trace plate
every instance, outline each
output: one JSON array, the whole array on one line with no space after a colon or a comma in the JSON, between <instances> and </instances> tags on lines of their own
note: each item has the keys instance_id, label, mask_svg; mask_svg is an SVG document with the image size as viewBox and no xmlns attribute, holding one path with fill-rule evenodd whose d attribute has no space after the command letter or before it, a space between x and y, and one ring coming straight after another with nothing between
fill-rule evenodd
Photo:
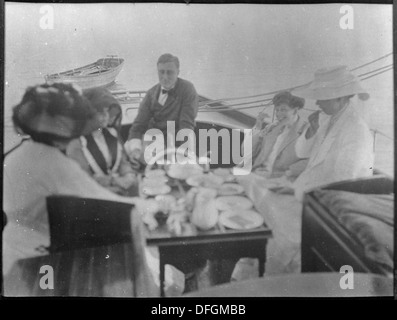
<instances>
[{"instance_id":1,"label":"plate","mask_svg":"<svg viewBox=\"0 0 397 320\"><path fill-rule=\"evenodd\" d=\"M145 171L145 176L146 178L150 178L165 177L166 173L164 170L160 169L156 169L154 170L150 170L146 172Z\"/></svg>"},{"instance_id":2,"label":"plate","mask_svg":"<svg viewBox=\"0 0 397 320\"><path fill-rule=\"evenodd\" d=\"M284 177L276 178L270 178L264 179L263 186L270 190L275 189L277 189L285 187L289 187L291 186L291 182L289 181L283 176Z\"/></svg>"},{"instance_id":3,"label":"plate","mask_svg":"<svg viewBox=\"0 0 397 320\"><path fill-rule=\"evenodd\" d=\"M169 166L168 173L167 171L168 176L175 179L186 180L188 177L202 173L203 169L201 166L194 164L172 164Z\"/></svg>"},{"instance_id":4,"label":"plate","mask_svg":"<svg viewBox=\"0 0 397 320\"><path fill-rule=\"evenodd\" d=\"M142 193L149 196L160 195L169 193L171 191L171 187L167 185L160 185L156 186L148 185L143 185L142 188Z\"/></svg>"},{"instance_id":5,"label":"plate","mask_svg":"<svg viewBox=\"0 0 397 320\"><path fill-rule=\"evenodd\" d=\"M233 195L234 196L222 196L217 198L216 201L216 205L217 209L222 211L239 210L247 210L252 208L253 204L251 200L245 197L241 196L237 196Z\"/></svg>"},{"instance_id":6,"label":"plate","mask_svg":"<svg viewBox=\"0 0 397 320\"><path fill-rule=\"evenodd\" d=\"M216 168L218 169L214 169L213 172L214 174L220 177L222 177L225 182L230 182L235 180L235 177L232 173L230 169L224 168Z\"/></svg>"},{"instance_id":7,"label":"plate","mask_svg":"<svg viewBox=\"0 0 397 320\"><path fill-rule=\"evenodd\" d=\"M222 186L223 180L222 178L214 175L203 174L199 174L197 175L193 175L186 179L186 183L191 186L195 187L214 188L218 188Z\"/></svg>"},{"instance_id":8,"label":"plate","mask_svg":"<svg viewBox=\"0 0 397 320\"><path fill-rule=\"evenodd\" d=\"M218 194L223 196L230 195L236 195L241 194L244 192L244 188L241 185L233 183L225 183L219 188L218 193Z\"/></svg>"},{"instance_id":9,"label":"plate","mask_svg":"<svg viewBox=\"0 0 397 320\"><path fill-rule=\"evenodd\" d=\"M251 210L246 210L244 211L226 211L222 213L219 218L219 223L226 227L231 229L244 230L256 228L260 226L264 223L264 218L259 214L255 211Z\"/></svg>"},{"instance_id":10,"label":"plate","mask_svg":"<svg viewBox=\"0 0 397 320\"><path fill-rule=\"evenodd\" d=\"M142 179L142 185L153 186L155 186L164 185L168 180L166 176L159 176L157 177L146 177Z\"/></svg>"}]
</instances>

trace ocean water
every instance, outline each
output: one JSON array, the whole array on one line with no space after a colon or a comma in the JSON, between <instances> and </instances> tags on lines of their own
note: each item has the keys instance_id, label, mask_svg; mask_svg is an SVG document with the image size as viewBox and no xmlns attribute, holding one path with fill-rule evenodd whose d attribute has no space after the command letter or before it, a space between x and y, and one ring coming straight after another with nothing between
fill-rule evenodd
<instances>
[{"instance_id":1,"label":"ocean water","mask_svg":"<svg viewBox=\"0 0 397 320\"><path fill-rule=\"evenodd\" d=\"M342 64L354 68L393 52L392 31L392 5L352 5L354 21L353 29L344 30L340 27L341 5L245 5L241 4L217 5L151 4L50 4L53 15L53 28L43 29L40 23L47 12L42 4L24 4L7 2L5 6L5 57L4 150L8 150L20 140L14 132L10 120L12 107L19 102L27 86L43 83L45 74L63 71L90 63L108 54L116 54L125 59L125 66L116 80L117 87L135 90L146 90L157 82L156 62L161 53L169 52L178 56L181 63L180 76L193 82L199 93L213 99L240 97L254 95L299 85L311 81L315 69ZM371 95L371 99L360 107L371 128L381 131L376 140L376 168L394 176L394 106L393 72L389 71L364 81L363 85ZM358 75L393 63L392 55L354 72ZM317 109L313 101L307 101L306 108ZM260 110L248 109L249 114L256 115Z\"/></svg>"}]
</instances>

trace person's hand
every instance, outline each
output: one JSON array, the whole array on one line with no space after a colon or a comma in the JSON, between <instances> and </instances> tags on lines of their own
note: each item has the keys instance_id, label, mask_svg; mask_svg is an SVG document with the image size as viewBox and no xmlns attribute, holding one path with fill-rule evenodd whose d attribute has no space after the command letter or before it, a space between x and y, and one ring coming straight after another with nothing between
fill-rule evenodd
<instances>
[{"instance_id":1,"label":"person's hand","mask_svg":"<svg viewBox=\"0 0 397 320\"><path fill-rule=\"evenodd\" d=\"M254 173L262 177L266 178L270 178L271 176L271 172L270 172L265 168L261 167L254 169Z\"/></svg>"},{"instance_id":2,"label":"person's hand","mask_svg":"<svg viewBox=\"0 0 397 320\"><path fill-rule=\"evenodd\" d=\"M133 162L135 162L139 160L141 156L142 153L141 150L142 149L136 148L132 150L128 153L129 159Z\"/></svg>"},{"instance_id":3,"label":"person's hand","mask_svg":"<svg viewBox=\"0 0 397 320\"><path fill-rule=\"evenodd\" d=\"M118 186L112 185L107 187L108 190L119 195L123 195L125 194L125 190L122 187Z\"/></svg>"},{"instance_id":4,"label":"person's hand","mask_svg":"<svg viewBox=\"0 0 397 320\"><path fill-rule=\"evenodd\" d=\"M255 127L258 127L256 128L261 129L265 118L269 118L269 115L263 111L261 111L258 115L256 121Z\"/></svg>"},{"instance_id":5,"label":"person's hand","mask_svg":"<svg viewBox=\"0 0 397 320\"><path fill-rule=\"evenodd\" d=\"M293 195L294 193L294 189L290 187L279 187L281 188L273 189L272 191L278 194L284 194Z\"/></svg>"},{"instance_id":6,"label":"person's hand","mask_svg":"<svg viewBox=\"0 0 397 320\"><path fill-rule=\"evenodd\" d=\"M133 174L125 174L127 175L113 177L112 184L113 185L120 187L124 189L127 189L133 185L137 180L136 176Z\"/></svg>"},{"instance_id":7,"label":"person's hand","mask_svg":"<svg viewBox=\"0 0 397 320\"><path fill-rule=\"evenodd\" d=\"M112 177L109 175L94 175L93 178L101 185L105 187L109 187L111 184Z\"/></svg>"},{"instance_id":8,"label":"person's hand","mask_svg":"<svg viewBox=\"0 0 397 320\"><path fill-rule=\"evenodd\" d=\"M321 111L319 110L310 115L308 118L308 119L310 126L306 133L306 138L309 139L316 133L319 127L319 115Z\"/></svg>"},{"instance_id":9,"label":"person's hand","mask_svg":"<svg viewBox=\"0 0 397 320\"><path fill-rule=\"evenodd\" d=\"M289 170L286 170L284 174L285 176L288 180L292 180L293 178L293 173L291 169L287 169Z\"/></svg>"}]
</instances>

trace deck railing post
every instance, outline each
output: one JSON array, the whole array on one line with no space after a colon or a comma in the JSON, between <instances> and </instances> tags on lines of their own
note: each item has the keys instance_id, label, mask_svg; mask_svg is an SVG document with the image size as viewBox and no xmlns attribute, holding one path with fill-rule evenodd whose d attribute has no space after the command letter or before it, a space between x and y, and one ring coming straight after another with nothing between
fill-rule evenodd
<instances>
[{"instance_id":1,"label":"deck railing post","mask_svg":"<svg viewBox=\"0 0 397 320\"><path fill-rule=\"evenodd\" d=\"M373 150L374 154L376 150L376 139L377 131L375 128L373 131Z\"/></svg>"},{"instance_id":2,"label":"deck railing post","mask_svg":"<svg viewBox=\"0 0 397 320\"><path fill-rule=\"evenodd\" d=\"M274 122L275 112L275 108L273 104L273 111L272 118L272 122Z\"/></svg>"}]
</instances>

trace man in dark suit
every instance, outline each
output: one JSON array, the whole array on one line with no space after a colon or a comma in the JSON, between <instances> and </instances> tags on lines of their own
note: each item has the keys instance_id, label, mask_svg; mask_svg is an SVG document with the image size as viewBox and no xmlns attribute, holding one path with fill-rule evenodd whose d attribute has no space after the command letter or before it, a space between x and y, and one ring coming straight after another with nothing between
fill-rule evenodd
<instances>
[{"instance_id":1,"label":"man in dark suit","mask_svg":"<svg viewBox=\"0 0 397 320\"><path fill-rule=\"evenodd\" d=\"M157 64L159 83L154 86L148 91L139 108L138 114L133 123L130 130L128 140L125 145L126 150L131 160L133 161L142 157L143 151L142 139L147 130L152 129L158 129L164 134L164 141L167 141L167 121L174 121L175 125L175 133L182 129L189 129L194 130L195 126L195 120L198 110L198 96L193 84L186 80L178 78L179 72L179 58L170 54L164 54L159 57Z\"/></svg>"}]
</instances>

